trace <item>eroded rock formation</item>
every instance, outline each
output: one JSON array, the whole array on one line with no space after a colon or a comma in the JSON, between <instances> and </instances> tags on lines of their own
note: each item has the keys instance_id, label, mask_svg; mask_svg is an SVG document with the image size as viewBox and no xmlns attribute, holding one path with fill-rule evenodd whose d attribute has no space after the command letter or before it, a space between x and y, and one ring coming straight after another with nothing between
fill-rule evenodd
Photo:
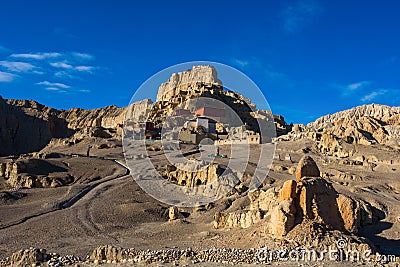
<instances>
[{"instance_id":1,"label":"eroded rock formation","mask_svg":"<svg viewBox=\"0 0 400 267\"><path fill-rule=\"evenodd\" d=\"M357 107L330 115L326 115L307 125L309 129L317 132L323 129L348 142L349 143L367 144L378 143L385 143L391 141L400 141L399 136L388 131L388 129L397 128L399 127L399 121L400 107L393 107L375 104L371 104Z\"/></svg>"},{"instance_id":2,"label":"eroded rock formation","mask_svg":"<svg viewBox=\"0 0 400 267\"><path fill-rule=\"evenodd\" d=\"M9 185L13 187L24 187L28 188L39 187L56 187L68 184L73 182L73 177L68 172L67 168L62 163L54 164L42 159L28 159L24 160L12 161L0 163L0 177L4 177Z\"/></svg>"},{"instance_id":3,"label":"eroded rock formation","mask_svg":"<svg viewBox=\"0 0 400 267\"><path fill-rule=\"evenodd\" d=\"M121 135L123 125L125 109L112 106L91 110L86 110L75 108L68 110L57 110L38 103L31 100L5 100L0 97L0 141L2 145L0 148L0 155L12 155L31 152L38 151L45 147L53 138L69 138L75 133L81 131L94 132L93 136L99 133L99 129L109 129L116 134Z\"/></svg>"},{"instance_id":4,"label":"eroded rock formation","mask_svg":"<svg viewBox=\"0 0 400 267\"><path fill-rule=\"evenodd\" d=\"M302 177L320 177L320 172L318 167L314 160L309 156L304 156L300 161L297 166L296 171L296 180L300 181Z\"/></svg>"},{"instance_id":5,"label":"eroded rock formation","mask_svg":"<svg viewBox=\"0 0 400 267\"><path fill-rule=\"evenodd\" d=\"M9 260L11 264L11 266L38 266L49 259L50 257L51 256L47 254L45 249L31 248L30 249L20 250L12 254L11 258Z\"/></svg>"},{"instance_id":6,"label":"eroded rock formation","mask_svg":"<svg viewBox=\"0 0 400 267\"><path fill-rule=\"evenodd\" d=\"M168 213L169 221L177 220L178 219L183 218L183 217L179 211L179 209L175 206L169 208Z\"/></svg>"},{"instance_id":7,"label":"eroded rock formation","mask_svg":"<svg viewBox=\"0 0 400 267\"><path fill-rule=\"evenodd\" d=\"M34 101L16 100L5 100L0 97L0 143L2 144L0 147L0 155L12 155L40 150L42 148L53 138L64 138L72 135L73 131L69 129L66 121L58 117L61 112L54 109L49 108Z\"/></svg>"},{"instance_id":8,"label":"eroded rock formation","mask_svg":"<svg viewBox=\"0 0 400 267\"><path fill-rule=\"evenodd\" d=\"M92 262L98 263L102 263L104 259L105 260L113 261L118 262L122 260L123 256L122 252L124 251L121 248L109 245L105 245L107 246L101 246L95 249L92 253L89 258Z\"/></svg>"},{"instance_id":9,"label":"eroded rock formation","mask_svg":"<svg viewBox=\"0 0 400 267\"><path fill-rule=\"evenodd\" d=\"M241 211L240 210L235 212L229 213L219 213L215 214L214 219L214 227L217 228L226 228L224 227L231 228L236 227L247 228L252 225L259 222L263 219L263 214L261 211L257 210Z\"/></svg>"},{"instance_id":10,"label":"eroded rock formation","mask_svg":"<svg viewBox=\"0 0 400 267\"><path fill-rule=\"evenodd\" d=\"M355 233L363 226L373 223L374 217L372 210L371 205L364 201L359 199L354 199L342 194L339 194L328 181L320 177L320 173L318 167L313 159L308 156L304 156L299 162L296 173L296 180L287 180L280 189L272 188L265 191L260 189L249 194L250 204L249 209L238 212L225 213L219 213L215 215L214 225L216 228L231 227L239 227L246 228L255 223L264 223L268 226L269 232L274 238L283 238L296 224L311 223L316 223L328 230L333 230L346 231L350 233Z\"/></svg>"},{"instance_id":11,"label":"eroded rock formation","mask_svg":"<svg viewBox=\"0 0 400 267\"><path fill-rule=\"evenodd\" d=\"M222 117L218 116L224 123L229 123L230 128L246 124L249 130L260 133L260 124L256 119L261 119L273 123L274 119L270 111L258 111L255 105L248 99L238 93L224 89L220 80L218 80L217 73L214 67L210 66L195 66L191 69L172 75L168 82L162 84L159 88L157 96L157 102L153 105L148 117L150 121L154 121L157 126L161 126L165 122L165 117L171 115L175 108L189 110L193 112L198 109L209 105L212 101L212 107L218 109L227 111ZM270 138L262 141L270 141L275 135L271 130L268 134ZM283 118L280 116L279 125L287 126ZM237 124L233 123L237 121Z\"/></svg>"},{"instance_id":12,"label":"eroded rock formation","mask_svg":"<svg viewBox=\"0 0 400 267\"><path fill-rule=\"evenodd\" d=\"M200 164L196 164L196 162L189 162L186 164L177 164L177 166L171 165L166 166L165 172L163 173L165 178L169 181L177 184L183 186L192 187L209 184L217 180L219 176L223 173L224 169L223 169L217 164L211 164L205 167Z\"/></svg>"},{"instance_id":13,"label":"eroded rock formation","mask_svg":"<svg viewBox=\"0 0 400 267\"><path fill-rule=\"evenodd\" d=\"M279 140L286 141L293 141L301 139L312 139L315 143L315 148L318 153L341 158L346 158L354 156L356 152L355 145L361 145L368 146L378 144L400 148L400 125L399 121L400 115L400 107L393 107L375 104L369 104L342 111L331 115L326 115L307 125L294 125L291 132L278 138Z\"/></svg>"},{"instance_id":14,"label":"eroded rock formation","mask_svg":"<svg viewBox=\"0 0 400 267\"><path fill-rule=\"evenodd\" d=\"M216 85L216 88L221 88L222 82L218 79L217 74L215 68L210 66L201 65L199 66L195 66L191 69L181 72L177 73L173 73L167 82L163 83L159 88L157 96L157 101L168 101L181 93L180 87L183 86L194 91L196 90L195 87L191 88L190 85L195 84Z\"/></svg>"}]
</instances>

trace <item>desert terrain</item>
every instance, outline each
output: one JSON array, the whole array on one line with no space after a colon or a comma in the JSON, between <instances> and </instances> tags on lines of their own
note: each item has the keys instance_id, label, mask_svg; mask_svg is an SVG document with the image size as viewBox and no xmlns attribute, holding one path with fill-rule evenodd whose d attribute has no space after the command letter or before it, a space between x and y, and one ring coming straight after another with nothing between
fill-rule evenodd
<instances>
[{"instance_id":1,"label":"desert terrain","mask_svg":"<svg viewBox=\"0 0 400 267\"><path fill-rule=\"evenodd\" d=\"M242 96L231 92L225 92L210 67L192 68L192 76L206 77L204 84L179 76L182 82L171 87L167 80L160 88L156 103L146 100L121 108L114 106L92 110L56 110L31 100L8 100L0 98L0 177L0 266L60 266L67 265L90 266L100 263L104 266L169 265L206 266L272 264L285 266L314 265L332 266L357 264L398 266L400 251L400 108L373 104L358 107L322 117L307 125L285 123L284 118L263 111L253 112ZM128 146L125 140L135 134L134 124L127 124L126 113L133 114L130 119L148 114L157 127L177 106L174 100L183 96L179 92L184 90L183 98L189 99L200 96L214 98L228 104L248 124L244 132L252 136L259 130L255 125L257 120L268 121L274 125L277 133L267 143L247 144L248 151L235 152L230 143L218 144L218 153L210 159L207 146L183 141L178 145L185 160L200 161L207 166L192 175L173 166L166 156L175 149L165 147L160 139L143 136L143 147ZM152 175L152 171L157 171L162 179L160 185L166 181L182 188L194 188L215 182L218 189L231 184L223 196L210 203L199 203L195 205L174 205L153 197L142 189L140 180ZM264 255L278 250L297 251L308 249L319 252L330 248L363 252L369 250L372 256L365 260L331 259L286 261ZM259 169L266 170L266 177L261 177L255 189L251 181ZM235 159L245 158L248 164L242 169L230 165ZM218 182L221 172L229 170L227 183ZM346 243L341 248L338 240ZM204 133L190 132L196 136ZM148 171L149 164L155 168Z\"/></svg>"}]
</instances>

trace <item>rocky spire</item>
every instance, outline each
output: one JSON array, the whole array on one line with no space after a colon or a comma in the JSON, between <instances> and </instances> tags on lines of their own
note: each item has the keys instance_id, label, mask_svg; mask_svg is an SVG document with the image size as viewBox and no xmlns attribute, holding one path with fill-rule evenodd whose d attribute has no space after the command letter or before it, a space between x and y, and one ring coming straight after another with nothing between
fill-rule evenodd
<instances>
[{"instance_id":1,"label":"rocky spire","mask_svg":"<svg viewBox=\"0 0 400 267\"><path fill-rule=\"evenodd\" d=\"M216 69L212 66L198 65L200 66L193 66L192 69L186 70L182 72L177 73L173 73L167 82L161 84L158 91L157 97L157 101L161 101L177 95L177 87L188 84L197 83L222 86L222 82L218 78Z\"/></svg>"}]
</instances>

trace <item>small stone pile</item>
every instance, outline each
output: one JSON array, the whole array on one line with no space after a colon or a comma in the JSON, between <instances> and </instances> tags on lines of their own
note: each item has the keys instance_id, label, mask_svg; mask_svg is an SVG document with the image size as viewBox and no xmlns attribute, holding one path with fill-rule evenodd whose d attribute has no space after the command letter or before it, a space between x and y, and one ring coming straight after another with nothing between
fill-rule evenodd
<instances>
[{"instance_id":1,"label":"small stone pile","mask_svg":"<svg viewBox=\"0 0 400 267\"><path fill-rule=\"evenodd\" d=\"M61 266L66 266L80 263L81 261L81 259L79 257L72 255L61 256L55 253L53 253L52 256L48 262L48 266L58 267Z\"/></svg>"}]
</instances>

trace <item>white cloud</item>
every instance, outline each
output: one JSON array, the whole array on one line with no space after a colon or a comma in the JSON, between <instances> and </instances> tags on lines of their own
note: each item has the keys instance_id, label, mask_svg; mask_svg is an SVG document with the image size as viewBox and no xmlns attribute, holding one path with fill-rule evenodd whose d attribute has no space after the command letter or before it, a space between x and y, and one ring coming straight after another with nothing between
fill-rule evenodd
<instances>
[{"instance_id":1,"label":"white cloud","mask_svg":"<svg viewBox=\"0 0 400 267\"><path fill-rule=\"evenodd\" d=\"M56 83L47 81L44 81L37 83L37 85L41 85L48 86L48 88L55 88L55 87L59 88L63 88L65 89L70 88L70 86L62 83Z\"/></svg>"},{"instance_id":2,"label":"white cloud","mask_svg":"<svg viewBox=\"0 0 400 267\"><path fill-rule=\"evenodd\" d=\"M40 52L36 53L19 53L11 54L10 57L13 58L17 58L31 60L41 60L50 59L61 58L66 60L77 61L79 62L84 61L89 61L94 60L95 56L86 53L74 52L62 52L64 53L56 52ZM0 49L1 51L1 46Z\"/></svg>"},{"instance_id":3,"label":"white cloud","mask_svg":"<svg viewBox=\"0 0 400 267\"><path fill-rule=\"evenodd\" d=\"M93 60L94 58L94 56L86 53L72 52L71 55L77 59L82 60Z\"/></svg>"},{"instance_id":4,"label":"white cloud","mask_svg":"<svg viewBox=\"0 0 400 267\"><path fill-rule=\"evenodd\" d=\"M336 84L336 83L328 85L340 91L341 95L347 97L352 96L357 93L363 92L364 91L365 93L365 88L366 90L371 83L372 85L372 81L359 81L361 82L357 82L345 85L341 84Z\"/></svg>"},{"instance_id":5,"label":"white cloud","mask_svg":"<svg viewBox=\"0 0 400 267\"><path fill-rule=\"evenodd\" d=\"M4 67L5 68L9 71L14 72L28 72L36 68L37 67L29 63L24 62L8 61L0 61L0 66Z\"/></svg>"},{"instance_id":6,"label":"white cloud","mask_svg":"<svg viewBox=\"0 0 400 267\"><path fill-rule=\"evenodd\" d=\"M293 33L299 31L312 22L312 21L317 15L321 13L322 9L319 4L314 1L310 0L302 0L287 6L282 13L283 24L283 28L286 32Z\"/></svg>"},{"instance_id":7,"label":"white cloud","mask_svg":"<svg viewBox=\"0 0 400 267\"><path fill-rule=\"evenodd\" d=\"M274 71L270 68L267 68L265 71L268 76L273 79L277 79L285 77L285 74L281 72Z\"/></svg>"},{"instance_id":8,"label":"white cloud","mask_svg":"<svg viewBox=\"0 0 400 267\"><path fill-rule=\"evenodd\" d=\"M74 68L76 69L75 70L82 72L85 72L92 73L95 68L96 67L90 66L78 66Z\"/></svg>"},{"instance_id":9,"label":"white cloud","mask_svg":"<svg viewBox=\"0 0 400 267\"><path fill-rule=\"evenodd\" d=\"M77 78L77 77L71 74L67 71L58 71L54 73L54 76L58 78L67 79L73 79Z\"/></svg>"},{"instance_id":10,"label":"white cloud","mask_svg":"<svg viewBox=\"0 0 400 267\"><path fill-rule=\"evenodd\" d=\"M54 62L50 63L50 65L55 68L65 69L63 70L65 71L57 72L54 74L58 77L73 78L74 76L70 73L77 72L91 73L95 72L93 71L98 67L81 65L77 66L73 66L73 65L66 62Z\"/></svg>"},{"instance_id":11,"label":"white cloud","mask_svg":"<svg viewBox=\"0 0 400 267\"><path fill-rule=\"evenodd\" d=\"M60 89L61 88L53 87L49 87L45 88L46 90L51 91L59 91Z\"/></svg>"},{"instance_id":12,"label":"white cloud","mask_svg":"<svg viewBox=\"0 0 400 267\"><path fill-rule=\"evenodd\" d=\"M249 65L249 61L245 60L241 60L236 58L233 58L232 61L233 64L241 67L244 67Z\"/></svg>"},{"instance_id":13,"label":"white cloud","mask_svg":"<svg viewBox=\"0 0 400 267\"><path fill-rule=\"evenodd\" d=\"M368 85L371 84L371 81L363 81L355 83L354 83L347 85L347 89L352 91L355 90L359 89Z\"/></svg>"},{"instance_id":14,"label":"white cloud","mask_svg":"<svg viewBox=\"0 0 400 267\"><path fill-rule=\"evenodd\" d=\"M9 72L29 72L37 74L45 74L52 75L55 77L65 79L74 79L79 78L79 73L96 74L94 73L102 67L86 65L87 62L94 60L94 56L86 53L76 52L37 52L33 53L15 53L10 55L9 57L15 60L2 61L0 67L6 68ZM35 60L34 64L31 62Z\"/></svg>"},{"instance_id":15,"label":"white cloud","mask_svg":"<svg viewBox=\"0 0 400 267\"><path fill-rule=\"evenodd\" d=\"M38 53L27 53L15 54L11 54L10 57L15 58L31 59L40 60L48 59L53 58L57 58L62 56L62 54L61 53L53 52L40 52Z\"/></svg>"},{"instance_id":16,"label":"white cloud","mask_svg":"<svg viewBox=\"0 0 400 267\"><path fill-rule=\"evenodd\" d=\"M389 91L385 89L379 89L381 90L374 91L368 94L361 98L361 101L364 102L368 102L373 100L377 97L381 95L383 95L387 93Z\"/></svg>"},{"instance_id":17,"label":"white cloud","mask_svg":"<svg viewBox=\"0 0 400 267\"><path fill-rule=\"evenodd\" d=\"M67 91L56 87L49 87L45 88L45 90L50 91L61 93L67 93Z\"/></svg>"},{"instance_id":18,"label":"white cloud","mask_svg":"<svg viewBox=\"0 0 400 267\"><path fill-rule=\"evenodd\" d=\"M56 68L71 69L75 68L71 65L65 62L53 62L51 63L50 64L50 65Z\"/></svg>"},{"instance_id":19,"label":"white cloud","mask_svg":"<svg viewBox=\"0 0 400 267\"><path fill-rule=\"evenodd\" d=\"M46 75L42 81L35 83L44 90L56 92L71 93L88 93L92 91L85 89L80 89L76 87L68 85L68 82L63 82L72 79L82 79L84 74L90 74L94 75L99 70L103 69L102 67L94 66L90 63L96 58L91 54L74 51L75 52L45 52L13 53L7 56L8 59L0 60L0 82L10 82L18 77L29 74L35 74ZM61 82L54 82L45 79L52 79L51 77ZM3 47L0 46L0 52L2 52Z\"/></svg>"},{"instance_id":20,"label":"white cloud","mask_svg":"<svg viewBox=\"0 0 400 267\"><path fill-rule=\"evenodd\" d=\"M43 71L39 71L36 70L32 71L32 73L40 75L42 75L47 74Z\"/></svg>"},{"instance_id":21,"label":"white cloud","mask_svg":"<svg viewBox=\"0 0 400 267\"><path fill-rule=\"evenodd\" d=\"M77 90L80 92L85 93L89 93L92 91L90 90L85 89L84 89Z\"/></svg>"},{"instance_id":22,"label":"white cloud","mask_svg":"<svg viewBox=\"0 0 400 267\"><path fill-rule=\"evenodd\" d=\"M70 71L84 72L89 73L91 73L97 68L93 66L78 65L80 66L74 66L71 64L64 61L61 62L54 62L50 63L51 66L55 68L59 68L64 69ZM67 72L63 73L59 73L60 76L69 76L64 74L70 74Z\"/></svg>"},{"instance_id":23,"label":"white cloud","mask_svg":"<svg viewBox=\"0 0 400 267\"><path fill-rule=\"evenodd\" d=\"M0 71L0 82L10 82L14 80L15 76L14 74L9 73Z\"/></svg>"},{"instance_id":24,"label":"white cloud","mask_svg":"<svg viewBox=\"0 0 400 267\"><path fill-rule=\"evenodd\" d=\"M51 91L51 92L64 93L70 94L81 93L90 93L91 91L92 90L74 88L74 87L61 83L45 81L43 81L35 84L42 86L43 86L44 90Z\"/></svg>"}]
</instances>

